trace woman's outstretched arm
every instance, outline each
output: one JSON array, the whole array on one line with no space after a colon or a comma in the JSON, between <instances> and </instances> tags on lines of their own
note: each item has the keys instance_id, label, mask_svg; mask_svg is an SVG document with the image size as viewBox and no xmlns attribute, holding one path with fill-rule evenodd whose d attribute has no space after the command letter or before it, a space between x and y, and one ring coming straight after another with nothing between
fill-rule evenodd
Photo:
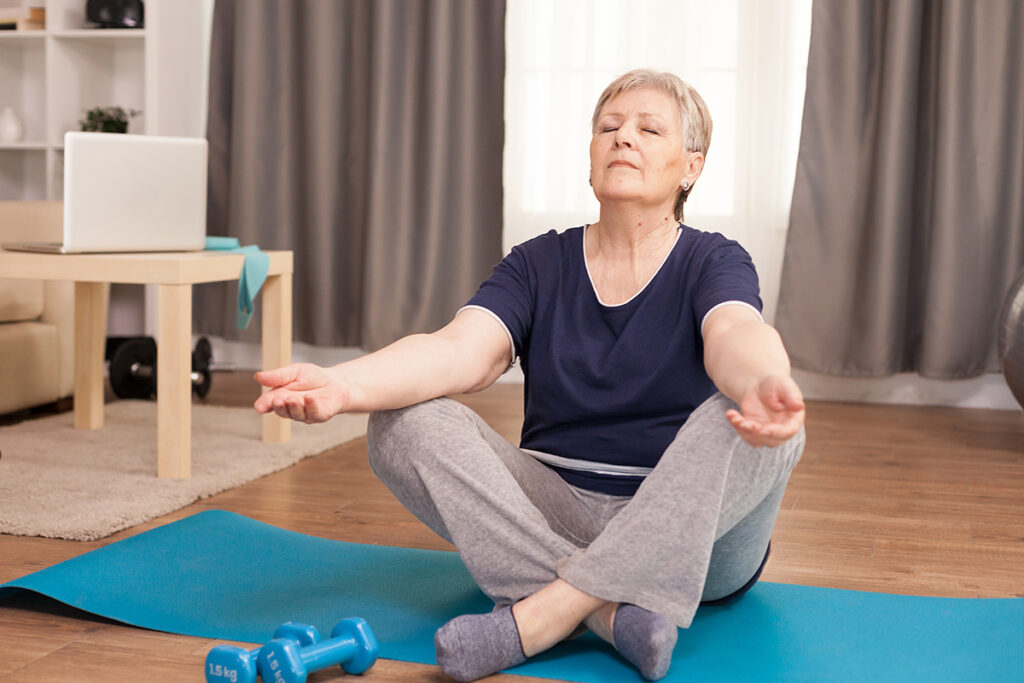
<instances>
[{"instance_id":1,"label":"woman's outstretched arm","mask_svg":"<svg viewBox=\"0 0 1024 683\"><path fill-rule=\"evenodd\" d=\"M511 344L504 328L490 315L477 309L464 309L445 327L433 333L410 335L374 353L328 368L306 363L298 363L256 374L256 380L269 389L253 404L257 411L309 423L322 422L341 412L361 412L402 407L440 396L481 390L491 385L508 367L512 358Z\"/></svg>"},{"instance_id":2,"label":"woman's outstretched arm","mask_svg":"<svg viewBox=\"0 0 1024 683\"><path fill-rule=\"evenodd\" d=\"M739 405L740 411L730 410L727 414L732 426L752 446L777 446L795 435L804 424L805 407L801 391L791 376L790 362L780 337L775 329L762 321L758 315L746 307L729 305L711 311L703 327L705 369L719 390Z\"/></svg>"}]
</instances>

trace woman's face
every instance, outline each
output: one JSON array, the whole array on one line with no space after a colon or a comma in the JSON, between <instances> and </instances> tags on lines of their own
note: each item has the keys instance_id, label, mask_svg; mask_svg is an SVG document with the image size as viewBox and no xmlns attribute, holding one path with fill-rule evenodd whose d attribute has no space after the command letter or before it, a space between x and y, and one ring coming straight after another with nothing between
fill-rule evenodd
<instances>
[{"instance_id":1,"label":"woman's face","mask_svg":"<svg viewBox=\"0 0 1024 683\"><path fill-rule=\"evenodd\" d=\"M670 215L683 181L695 182L703 164L703 155L696 152L685 152L683 143L679 109L673 98L660 90L648 88L634 88L621 93L606 103L600 113L590 146L591 182L596 196L601 203L619 201L638 202L646 207L657 208L665 204Z\"/></svg>"}]
</instances>

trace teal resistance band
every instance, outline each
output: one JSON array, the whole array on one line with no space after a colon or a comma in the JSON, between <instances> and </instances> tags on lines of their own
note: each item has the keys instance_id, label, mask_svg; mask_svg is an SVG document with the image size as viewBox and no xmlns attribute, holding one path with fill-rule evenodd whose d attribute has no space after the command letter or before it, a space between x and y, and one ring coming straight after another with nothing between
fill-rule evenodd
<instances>
[{"instance_id":1,"label":"teal resistance band","mask_svg":"<svg viewBox=\"0 0 1024 683\"><path fill-rule=\"evenodd\" d=\"M238 329L245 329L249 326L254 310L254 301L268 274L269 268L269 256L261 251L258 246L252 245L241 247L237 238L231 237L214 237L206 237L205 250L222 251L230 253L240 253L244 255L244 261L239 281L238 294L238 312L236 324Z\"/></svg>"}]
</instances>

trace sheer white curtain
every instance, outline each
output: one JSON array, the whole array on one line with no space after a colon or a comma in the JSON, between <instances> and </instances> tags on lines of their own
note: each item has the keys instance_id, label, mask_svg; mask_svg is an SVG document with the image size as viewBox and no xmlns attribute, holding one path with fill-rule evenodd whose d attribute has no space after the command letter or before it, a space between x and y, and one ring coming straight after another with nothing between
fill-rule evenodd
<instances>
[{"instance_id":1,"label":"sheer white curtain","mask_svg":"<svg viewBox=\"0 0 1024 683\"><path fill-rule=\"evenodd\" d=\"M504 249L553 228L560 230L595 220L599 209L588 184L590 117L599 94L612 79L631 68L647 67L674 72L697 88L708 103L715 125L705 169L686 205L686 224L699 229L720 232L741 242L751 254L760 274L766 317L773 320L798 146L810 25L810 0L508 0L506 22L506 69L504 181Z\"/></svg>"}]
</instances>

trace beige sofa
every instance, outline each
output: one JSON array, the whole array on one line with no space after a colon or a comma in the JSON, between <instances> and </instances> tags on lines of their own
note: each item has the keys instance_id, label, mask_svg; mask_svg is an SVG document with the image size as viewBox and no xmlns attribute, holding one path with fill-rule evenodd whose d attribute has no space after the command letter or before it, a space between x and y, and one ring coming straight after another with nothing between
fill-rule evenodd
<instances>
[{"instance_id":1,"label":"beige sofa","mask_svg":"<svg viewBox=\"0 0 1024 683\"><path fill-rule=\"evenodd\" d=\"M74 289L72 283L0 279L0 415L54 402L71 395L73 388ZM61 237L62 207L61 202L25 201L0 201L0 242L23 241L59 241Z\"/></svg>"}]
</instances>

